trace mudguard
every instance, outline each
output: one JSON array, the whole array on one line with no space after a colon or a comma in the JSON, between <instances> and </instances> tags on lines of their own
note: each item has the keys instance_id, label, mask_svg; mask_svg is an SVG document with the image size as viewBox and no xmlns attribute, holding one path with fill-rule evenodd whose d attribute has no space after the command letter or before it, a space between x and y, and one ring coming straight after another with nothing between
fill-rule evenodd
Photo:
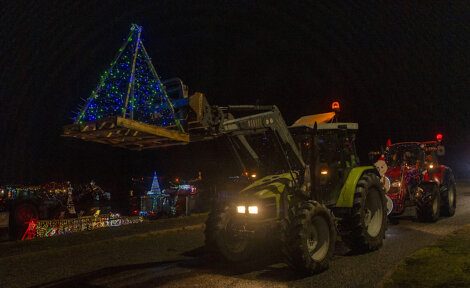
<instances>
[{"instance_id":1,"label":"mudguard","mask_svg":"<svg viewBox=\"0 0 470 288\"><path fill-rule=\"evenodd\" d=\"M358 181L364 173L369 172L373 173L377 175L379 174L374 166L360 166L352 169L351 170L342 188L336 204L336 208L337 207L351 208L353 205L354 195Z\"/></svg>"}]
</instances>

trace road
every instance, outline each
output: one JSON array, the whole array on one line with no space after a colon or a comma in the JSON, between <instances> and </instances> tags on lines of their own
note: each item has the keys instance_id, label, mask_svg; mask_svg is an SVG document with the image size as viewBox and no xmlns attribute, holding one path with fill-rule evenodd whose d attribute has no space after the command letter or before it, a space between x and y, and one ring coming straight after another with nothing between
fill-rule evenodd
<instances>
[{"instance_id":1,"label":"road","mask_svg":"<svg viewBox=\"0 0 470 288\"><path fill-rule=\"evenodd\" d=\"M224 263L204 253L202 247L204 239L201 225L194 225L185 231L169 233L160 235L150 234L122 237L104 241L99 248L95 247L88 249L79 245L68 248L56 254L69 255L65 259L53 257L51 261L60 261L44 267L34 264L40 262L48 252L26 253L28 255L12 256L0 260L0 266L22 262L22 271L10 271L9 285L19 287L38 285L34 287L379 287L382 280L394 267L399 261L419 248L435 243L439 238L470 222L470 183L460 182L458 186L458 198L457 211L454 217L441 219L436 223L415 223L410 215L401 218L399 224L389 226L383 248L375 252L359 255L350 255L340 242L337 246L337 252L328 270L320 274L304 278L291 270L274 255L241 265ZM19 281L13 285L14 273L27 273L42 275L44 277L31 276L31 281ZM52 276L57 269L63 269L62 277ZM132 247L131 253L127 248Z\"/></svg>"}]
</instances>

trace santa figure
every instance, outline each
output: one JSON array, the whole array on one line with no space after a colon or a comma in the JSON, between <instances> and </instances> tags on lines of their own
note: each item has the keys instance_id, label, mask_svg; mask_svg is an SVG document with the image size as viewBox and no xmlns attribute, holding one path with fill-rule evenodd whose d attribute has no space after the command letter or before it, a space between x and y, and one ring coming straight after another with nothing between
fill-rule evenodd
<instances>
[{"instance_id":1,"label":"santa figure","mask_svg":"<svg viewBox=\"0 0 470 288\"><path fill-rule=\"evenodd\" d=\"M389 190L391 185L389 178L385 176L386 171L387 172L388 168L387 164L386 164L384 155L382 153L381 157L373 164L379 173L380 177L381 177L380 180L384 187L386 194ZM385 194L385 196L387 200L387 214L391 213L393 209L393 202L389 196Z\"/></svg>"}]
</instances>

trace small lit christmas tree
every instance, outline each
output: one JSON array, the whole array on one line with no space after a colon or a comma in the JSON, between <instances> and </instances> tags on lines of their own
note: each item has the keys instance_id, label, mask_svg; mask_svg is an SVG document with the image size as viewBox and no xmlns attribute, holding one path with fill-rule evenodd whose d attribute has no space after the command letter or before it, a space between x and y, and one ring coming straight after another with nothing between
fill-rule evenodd
<instances>
[{"instance_id":1,"label":"small lit christmas tree","mask_svg":"<svg viewBox=\"0 0 470 288\"><path fill-rule=\"evenodd\" d=\"M175 111L173 106L143 44L141 39L142 27L135 24L132 24L130 33L125 42L118 51L116 58L112 62L107 70L101 75L99 83L78 114L75 119L75 123L80 124L86 122L96 121L113 116L117 116L164 127L169 126L174 126L182 132L184 132L179 120L175 116Z\"/></svg>"},{"instance_id":2,"label":"small lit christmas tree","mask_svg":"<svg viewBox=\"0 0 470 288\"><path fill-rule=\"evenodd\" d=\"M157 196L162 194L162 191L159 184L158 179L156 172L154 172L154 174L152 182L151 188L148 192L147 194L149 195L153 195Z\"/></svg>"}]
</instances>

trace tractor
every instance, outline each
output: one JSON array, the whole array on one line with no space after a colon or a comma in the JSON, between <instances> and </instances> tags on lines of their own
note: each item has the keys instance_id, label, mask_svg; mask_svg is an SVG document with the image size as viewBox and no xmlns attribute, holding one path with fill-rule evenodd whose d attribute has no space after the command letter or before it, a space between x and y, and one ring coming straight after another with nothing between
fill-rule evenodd
<instances>
[{"instance_id":1,"label":"tractor","mask_svg":"<svg viewBox=\"0 0 470 288\"><path fill-rule=\"evenodd\" d=\"M355 136L358 129L358 123L336 123L335 112L304 116L288 128L276 106L262 107L256 106L232 107L226 109L232 115L238 111L261 111L252 115L225 121L222 129L244 171L255 171L252 183L218 202L207 219L205 232L206 247L221 254L227 261L245 261L277 239L280 244L287 263L295 269L307 274L319 273L327 268L333 255L336 239L341 238L352 251L361 252L376 250L382 246L387 226L387 213L385 191L377 170L372 166L360 166L355 145Z\"/></svg>"},{"instance_id":2,"label":"tractor","mask_svg":"<svg viewBox=\"0 0 470 288\"><path fill-rule=\"evenodd\" d=\"M333 103L333 112L301 117L291 127L287 126L278 108L273 105L239 105L223 106L209 105L203 93L197 92L188 97L186 87L180 79L175 89L177 97L169 97L168 102L184 125L161 126L143 122L126 114L64 126L64 136L134 150L155 149L223 138L227 141L236 161L245 172L251 171L250 177L253 182L223 194L229 197L220 197L207 219L205 231L206 247L219 253L230 262L247 260L268 243L280 242L287 262L294 268L308 274L319 273L327 268L333 255L336 239L340 237L353 251L362 252L375 250L382 246L387 226L387 204L384 187L374 166L360 166L355 146L355 139L358 123L338 123L336 114L339 110L339 103Z\"/></svg>"},{"instance_id":3,"label":"tractor","mask_svg":"<svg viewBox=\"0 0 470 288\"><path fill-rule=\"evenodd\" d=\"M354 252L364 252L376 250L382 246L387 226L387 204L384 187L374 166L361 166L356 152L355 141L358 123L337 123L338 102L334 103L332 112L301 117L292 126L287 126L278 108L272 105L235 105L222 107L208 104L204 94L197 92L185 99L185 132L178 131L176 126L163 127L120 116L114 116L84 123L77 123L64 127L64 136L135 150L155 149L223 138L228 144L236 162L244 173L249 172L250 183L218 195L223 195L215 204L206 221L205 242L207 248L220 254L228 261L243 261L255 256L257 252L274 242L280 244L287 263L297 270L307 274L318 273L328 268L333 255L336 239L341 238Z\"/></svg>"},{"instance_id":4,"label":"tractor","mask_svg":"<svg viewBox=\"0 0 470 288\"><path fill-rule=\"evenodd\" d=\"M407 207L415 207L417 220L424 222L436 222L440 216L452 217L455 213L457 196L455 179L451 168L439 163L438 158L444 155L445 151L442 141L442 134L437 134L436 141L416 142L406 142L391 144L391 141L387 141L387 147L383 156L375 164L387 188L387 197L391 199L393 203L393 207L390 216L393 219L404 213Z\"/></svg>"},{"instance_id":5,"label":"tractor","mask_svg":"<svg viewBox=\"0 0 470 288\"><path fill-rule=\"evenodd\" d=\"M353 250L366 251L378 249L382 244L386 227L386 208L385 191L374 166L360 166L355 149L355 134L358 128L356 123L335 123L335 112L339 111L339 102L333 102L334 112L302 117L289 128L276 106L262 105L210 106L203 93L196 93L190 96L188 88L179 78L161 81L141 40L142 27L133 24L129 35L112 64L101 79L100 83L80 109L73 124L65 126L63 136L134 150L154 149L222 138L228 141L236 160L242 167L256 171L254 181L218 203L208 217L205 230L207 246L218 251L229 260L237 261L247 259L259 248L276 236L283 244L287 262L297 269L309 273L316 273L326 269L333 254L337 233ZM116 86L124 89L110 93L107 89ZM140 71L151 71L148 75Z\"/></svg>"}]
</instances>

